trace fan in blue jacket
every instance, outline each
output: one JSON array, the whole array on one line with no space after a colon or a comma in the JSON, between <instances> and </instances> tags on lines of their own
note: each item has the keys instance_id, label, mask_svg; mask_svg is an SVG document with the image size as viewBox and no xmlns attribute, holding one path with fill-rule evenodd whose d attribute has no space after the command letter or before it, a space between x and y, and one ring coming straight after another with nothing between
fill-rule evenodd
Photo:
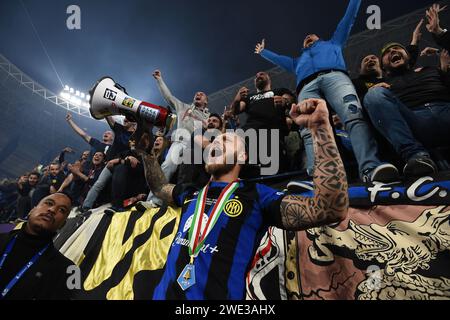
<instances>
[{"instance_id":1,"label":"fan in blue jacket","mask_svg":"<svg viewBox=\"0 0 450 320\"><path fill-rule=\"evenodd\" d=\"M361 0L350 0L347 10L331 39L327 41L321 39L315 34L308 35L305 39L299 57L295 58L279 55L266 49L264 40L256 46L255 52L274 64L279 66L292 73L296 73L297 81L297 91L300 101L310 98L320 98L325 99L343 121L351 139L358 164L361 178L365 181L393 182L399 180L399 174L397 168L390 164L384 164L377 158L377 145L362 112L362 107L354 87L347 73L347 69L343 54L343 49L348 39L359 10ZM310 131L306 128L302 128L301 133L304 142L307 155L308 172L312 174L314 163L314 153Z\"/></svg>"}]
</instances>

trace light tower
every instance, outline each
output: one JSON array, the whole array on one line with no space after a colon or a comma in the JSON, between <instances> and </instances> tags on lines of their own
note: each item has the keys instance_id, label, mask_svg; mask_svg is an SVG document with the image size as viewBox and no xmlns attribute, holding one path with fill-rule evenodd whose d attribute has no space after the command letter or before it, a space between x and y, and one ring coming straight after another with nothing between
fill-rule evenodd
<instances>
[{"instance_id":1,"label":"light tower","mask_svg":"<svg viewBox=\"0 0 450 320\"><path fill-rule=\"evenodd\" d=\"M89 104L90 96L89 94L85 94L84 92L69 86L70 85L65 85L63 91L60 92L60 97L64 99L66 102L77 108L78 108L80 112L82 110L80 109L89 110Z\"/></svg>"}]
</instances>

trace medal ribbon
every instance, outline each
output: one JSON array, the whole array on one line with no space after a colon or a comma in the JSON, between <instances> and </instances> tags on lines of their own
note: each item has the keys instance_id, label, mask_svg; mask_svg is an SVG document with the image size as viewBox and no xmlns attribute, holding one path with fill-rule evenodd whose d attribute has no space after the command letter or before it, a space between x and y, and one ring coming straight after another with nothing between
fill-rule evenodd
<instances>
[{"instance_id":1,"label":"medal ribbon","mask_svg":"<svg viewBox=\"0 0 450 320\"><path fill-rule=\"evenodd\" d=\"M232 195L239 186L240 182L236 181L227 185L222 191L213 208L205 226L203 228L203 216L206 204L207 195L209 187L209 183L199 192L192 222L189 231L189 254L192 258L197 256L204 243L217 221L223 209L226 202L230 199Z\"/></svg>"}]
</instances>

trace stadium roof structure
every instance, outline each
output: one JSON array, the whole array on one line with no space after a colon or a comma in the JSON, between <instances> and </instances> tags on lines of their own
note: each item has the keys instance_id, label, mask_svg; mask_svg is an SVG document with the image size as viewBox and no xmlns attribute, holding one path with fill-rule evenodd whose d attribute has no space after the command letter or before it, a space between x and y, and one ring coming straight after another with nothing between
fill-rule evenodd
<instances>
[{"instance_id":1,"label":"stadium roof structure","mask_svg":"<svg viewBox=\"0 0 450 320\"><path fill-rule=\"evenodd\" d=\"M65 146L74 148L75 154L66 156L68 161L75 161L81 152L90 148L81 138L74 133L65 120L66 115L68 111L74 112L74 121L92 137L101 138L102 133L107 129L107 123L91 119L88 110L84 111L68 103L27 76L4 57L0 54L0 106L1 110L0 125L0 178L14 178L32 170L37 164L47 164L55 158Z\"/></svg>"},{"instance_id":2,"label":"stadium roof structure","mask_svg":"<svg viewBox=\"0 0 450 320\"><path fill-rule=\"evenodd\" d=\"M350 37L344 53L350 75L355 78L358 74L361 60L365 56L369 54L374 54L379 55L380 51L384 44L391 42L399 42L406 45L411 43L412 34L420 19L424 17L424 13L427 8L423 8L382 24L381 30L367 30ZM210 109L215 112L223 112L224 106L229 106L239 89L244 86L250 89L254 89L254 78L252 77L217 92L209 95L209 101ZM271 76L273 88L287 88L295 92L296 86L295 76L285 71L278 66L267 71ZM421 48L437 46L423 25L423 36L420 45ZM438 60L435 58L420 58L417 65L425 65L436 64ZM450 21L450 8L440 13L441 25L445 21ZM442 1L442 5L448 4L448 1Z\"/></svg>"},{"instance_id":3,"label":"stadium roof structure","mask_svg":"<svg viewBox=\"0 0 450 320\"><path fill-rule=\"evenodd\" d=\"M80 106L78 106L52 92L41 85L32 79L24 73L17 67L8 60L7 58L0 54L0 68L10 76L20 83L20 85L24 86L30 90L34 93L51 102L67 110L68 111L76 113L82 116L91 118L89 110Z\"/></svg>"}]
</instances>

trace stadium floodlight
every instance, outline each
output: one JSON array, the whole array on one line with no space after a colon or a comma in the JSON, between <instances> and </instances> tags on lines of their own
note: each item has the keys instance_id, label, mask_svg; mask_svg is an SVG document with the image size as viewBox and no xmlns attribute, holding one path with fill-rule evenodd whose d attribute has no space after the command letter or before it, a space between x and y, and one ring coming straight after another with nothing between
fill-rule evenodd
<instances>
[{"instance_id":1,"label":"stadium floodlight","mask_svg":"<svg viewBox=\"0 0 450 320\"><path fill-rule=\"evenodd\" d=\"M63 90L60 94L61 97L67 100L70 100L70 94L64 91Z\"/></svg>"},{"instance_id":2,"label":"stadium floodlight","mask_svg":"<svg viewBox=\"0 0 450 320\"><path fill-rule=\"evenodd\" d=\"M63 91L61 91L60 96L65 99L69 103L79 108L83 108L89 109L90 107L89 103L90 97L91 96L87 94L68 85L65 85Z\"/></svg>"},{"instance_id":3,"label":"stadium floodlight","mask_svg":"<svg viewBox=\"0 0 450 320\"><path fill-rule=\"evenodd\" d=\"M75 96L71 96L70 100L72 104L74 104L76 106L80 106L81 102L80 99L76 98Z\"/></svg>"}]
</instances>

